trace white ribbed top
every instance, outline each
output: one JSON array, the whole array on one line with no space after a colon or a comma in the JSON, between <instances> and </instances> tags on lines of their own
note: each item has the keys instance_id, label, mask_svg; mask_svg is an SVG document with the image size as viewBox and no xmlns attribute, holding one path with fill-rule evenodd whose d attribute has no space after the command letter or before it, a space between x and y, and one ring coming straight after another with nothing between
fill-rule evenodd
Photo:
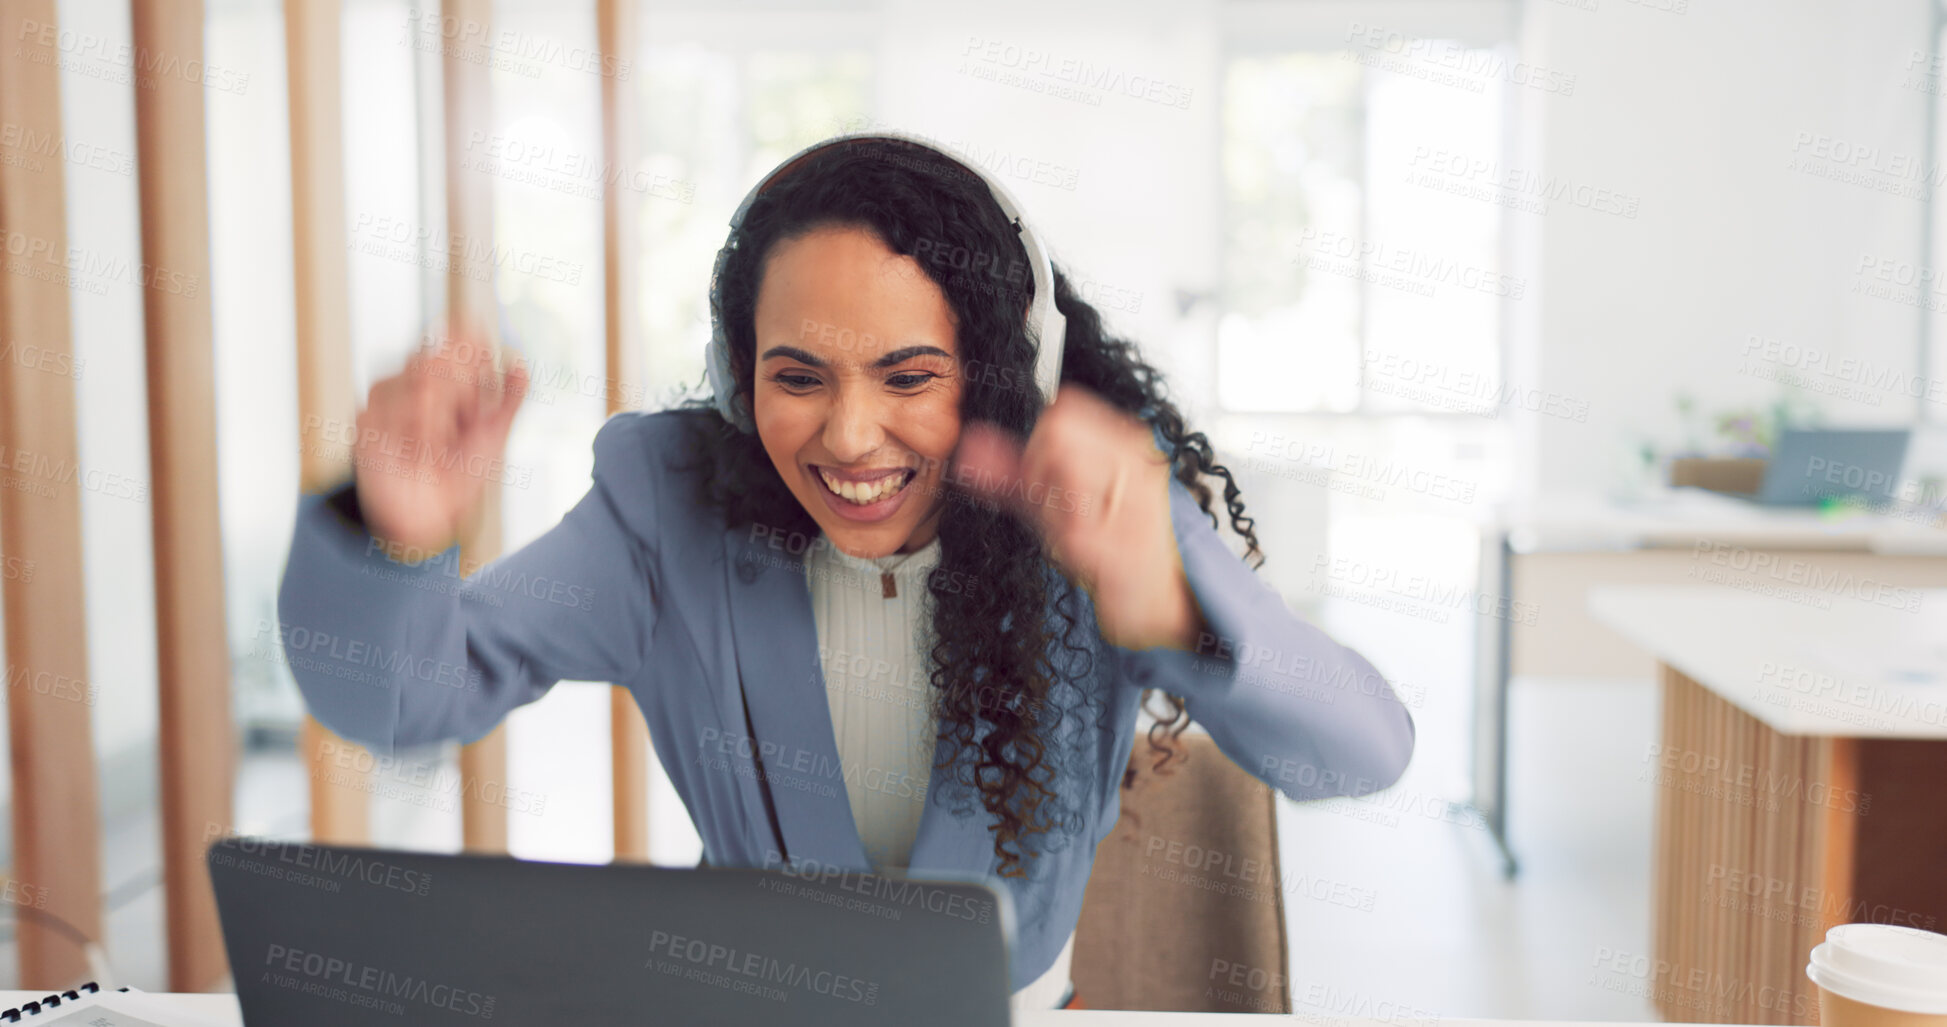
<instances>
[{"instance_id":1,"label":"white ribbed top","mask_svg":"<svg viewBox=\"0 0 1947 1027\"><path fill-rule=\"evenodd\" d=\"M930 602L925 580L941 558L938 537L916 552L867 560L843 553L821 536L806 565L829 707L851 809L868 857L877 868L907 867L925 803L936 739L929 678ZM893 574L895 597L886 599L881 574Z\"/></svg>"},{"instance_id":2,"label":"white ribbed top","mask_svg":"<svg viewBox=\"0 0 1947 1027\"><path fill-rule=\"evenodd\" d=\"M805 561L829 709L850 805L867 856L877 869L907 868L925 805L937 736L930 679L931 601L925 582L941 558L939 538L911 553L864 560L841 552L822 534ZM1032 984L1011 996L1013 1009L1044 1009L1059 1006L1068 991L1073 934L1052 967ZM883 573L892 574L894 597L884 596Z\"/></svg>"}]
</instances>

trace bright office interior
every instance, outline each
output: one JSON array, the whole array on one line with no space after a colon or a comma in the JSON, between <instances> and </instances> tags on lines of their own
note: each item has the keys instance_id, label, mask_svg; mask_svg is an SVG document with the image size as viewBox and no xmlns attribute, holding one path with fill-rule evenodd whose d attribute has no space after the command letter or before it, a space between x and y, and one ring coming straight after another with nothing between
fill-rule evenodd
<instances>
[{"instance_id":1,"label":"bright office interior","mask_svg":"<svg viewBox=\"0 0 1947 1027\"><path fill-rule=\"evenodd\" d=\"M1484 634L1473 611L1426 595L1500 592L1483 574L1483 540L1503 504L1568 493L1618 503L1659 491L1676 456L1760 456L1784 425L1914 428L1901 482L1937 514L1947 454L1939 429L1947 390L1907 387L1946 374L1936 118L1943 49L1935 0L1848 5L1667 0L1418 0L984 5L950 13L918 0L741 1L647 6L633 74L652 185L630 199L642 242L638 305L651 385L636 405L663 405L701 380L709 265L731 209L757 175L805 144L838 131L895 125L951 142L1006 174L1084 293L1157 364L1238 476L1270 557L1263 571L1295 608L1371 658L1413 708L1419 744L1406 779L1374 799L1281 807L1284 866L1333 886L1287 891L1293 993L1318 1016L1379 995L1424 1017L1659 1020L1649 995L1604 960L1650 951L1653 785L1640 777L1659 713L1648 657L1623 674L1516 674L1509 691L1508 840L1522 866L1510 880L1475 799L1475 695ZM303 708L268 628L298 493L289 167L281 5L273 0L208 0L206 56L245 85L207 93L222 532L240 762L238 827L301 838L308 822L294 734ZM602 363L602 207L549 161L599 150L598 77L516 62L494 71L495 243L535 270L499 278L508 327L539 370L506 456L521 478L503 491L508 550L545 530L586 490ZM398 366L443 294L423 244L439 235L438 78L416 41L412 0L346 0L345 173L357 395ZM109 957L128 984L164 989L150 512L140 498L100 489L82 495L94 735L101 783ZM510 719L510 849L524 857L599 863L611 857L606 690L567 683ZM140 289L108 280L73 303L82 464L146 479ZM391 766L373 794L378 844L454 851L460 840L451 748ZM137 183L121 161L69 167L69 241L107 255L137 253ZM64 124L109 153L135 153L131 91L103 77L65 78ZM585 47L596 38L593 0L497 0L496 24ZM698 840L658 768L650 797L652 857L674 866L696 861ZM62 0L61 22L112 41L130 36L126 6ZM1090 86L1091 73L1160 79L1148 98ZM1075 63L1077 81L1038 72L1031 61Z\"/></svg>"}]
</instances>

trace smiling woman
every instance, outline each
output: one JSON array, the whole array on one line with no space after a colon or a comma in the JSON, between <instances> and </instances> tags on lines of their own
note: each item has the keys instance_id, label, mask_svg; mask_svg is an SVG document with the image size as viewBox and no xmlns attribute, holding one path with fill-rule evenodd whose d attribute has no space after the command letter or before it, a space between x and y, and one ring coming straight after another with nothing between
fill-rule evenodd
<instances>
[{"instance_id":1,"label":"smiling woman","mask_svg":"<svg viewBox=\"0 0 1947 1027\"><path fill-rule=\"evenodd\" d=\"M960 434L961 391L953 315L944 294L912 257L893 252L866 229L829 227L778 244L771 255L755 318L761 385L754 389L756 425L768 454L792 492L835 545L850 555L868 557L917 550L937 535L945 468Z\"/></svg>"},{"instance_id":2,"label":"smiling woman","mask_svg":"<svg viewBox=\"0 0 1947 1027\"><path fill-rule=\"evenodd\" d=\"M400 569L393 544L443 546L478 501L480 482L390 460L359 464L354 486L306 502L280 597L280 618L321 632L441 659L479 676L478 692L427 687L402 675L353 685L317 665L292 669L322 723L377 748L480 734L560 680L609 680L630 688L713 864L997 876L1020 922L1010 970L1018 1006L1071 1003L1066 967L1096 844L1115 824L1145 697L1168 699L1148 742L1160 769L1192 713L1228 757L1293 799L1365 794L1397 781L1414 749L1414 722L1371 663L1292 613L1218 534L1210 477L1221 479L1230 526L1262 563L1237 485L1166 396L1161 377L1078 296L996 185L942 150L912 139L867 134L830 141L789 160L748 199L719 258L712 293L711 397L671 410L613 416L595 437L594 487L555 529L454 588L413 587L447 574L447 557ZM527 379L518 364L502 379L479 351L465 374L433 373L459 356L442 350L376 386L359 423L362 441L410 434L437 452L499 452ZM494 585L527 574L575 584L593 603L571 607ZM1237 652L1279 657L1241 673Z\"/></svg>"}]
</instances>

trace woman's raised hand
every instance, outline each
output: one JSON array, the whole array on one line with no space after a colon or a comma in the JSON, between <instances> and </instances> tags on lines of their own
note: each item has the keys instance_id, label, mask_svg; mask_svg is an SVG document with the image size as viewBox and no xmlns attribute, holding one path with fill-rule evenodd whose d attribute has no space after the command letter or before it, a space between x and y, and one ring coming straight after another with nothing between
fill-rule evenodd
<instances>
[{"instance_id":1,"label":"woman's raised hand","mask_svg":"<svg viewBox=\"0 0 1947 1027\"><path fill-rule=\"evenodd\" d=\"M449 332L431 332L400 374L375 382L357 419L353 461L358 502L369 533L392 548L403 548L422 559L446 550L480 502L486 484L502 480L502 459L512 420L529 388L528 370L518 359L504 371L499 367L498 350L486 332L462 325Z\"/></svg>"},{"instance_id":2,"label":"woman's raised hand","mask_svg":"<svg viewBox=\"0 0 1947 1027\"><path fill-rule=\"evenodd\" d=\"M1104 639L1132 650L1160 646L1191 650L1205 624L1182 565L1172 520L1169 458L1157 447L1149 425L1082 387L1067 383L1042 415L1025 443L990 422L972 422L963 427L950 480L992 504L1007 509L1036 528L1054 564L1091 595Z\"/></svg>"}]
</instances>

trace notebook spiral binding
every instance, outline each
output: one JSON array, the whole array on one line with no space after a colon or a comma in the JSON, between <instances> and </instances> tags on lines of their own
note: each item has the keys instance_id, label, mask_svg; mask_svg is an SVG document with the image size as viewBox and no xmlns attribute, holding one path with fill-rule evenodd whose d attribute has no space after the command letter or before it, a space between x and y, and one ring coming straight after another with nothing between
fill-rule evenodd
<instances>
[{"instance_id":1,"label":"notebook spiral binding","mask_svg":"<svg viewBox=\"0 0 1947 1027\"><path fill-rule=\"evenodd\" d=\"M0 1011L0 1022L11 1023L20 1022L25 1017L35 1016L44 1011L57 1008L65 1002L76 1002L85 994L92 995L102 991L96 982L90 981L76 989L50 994L41 1000L27 1002L21 1006ZM125 993L126 988L116 989Z\"/></svg>"}]
</instances>

